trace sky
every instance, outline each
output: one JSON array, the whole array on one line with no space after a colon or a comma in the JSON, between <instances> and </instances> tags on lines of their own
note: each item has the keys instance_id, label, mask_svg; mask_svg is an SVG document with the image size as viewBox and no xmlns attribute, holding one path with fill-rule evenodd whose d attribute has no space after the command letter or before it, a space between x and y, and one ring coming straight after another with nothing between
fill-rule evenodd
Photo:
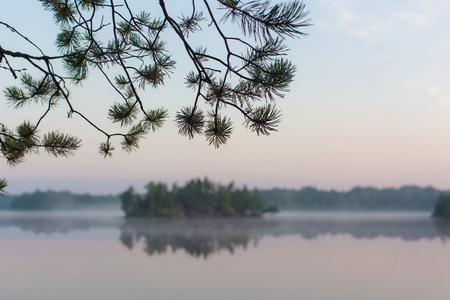
<instances>
[{"instance_id":1,"label":"sky","mask_svg":"<svg viewBox=\"0 0 450 300\"><path fill-rule=\"evenodd\" d=\"M150 181L177 182L182 183L193 178L206 176L214 181L260 188L299 188L313 186L322 189L348 190L355 186L398 187L405 185L433 186L440 189L450 189L450 101L450 34L450 2L435 0L305 0L312 26L305 28L309 36L287 42L290 49L288 57L299 68L290 92L284 99L277 99L277 106L284 114L278 131L268 136L258 136L242 126L243 118L233 112L229 113L234 122L234 132L228 143L218 149L208 145L204 137L198 136L191 140L178 134L173 121L177 110L193 103L193 95L183 84L185 75L191 68L186 59L181 58L174 73L162 89L145 91L149 105L165 106L170 116L163 129L148 136L140 145L140 150L129 154L121 152L118 139L113 157L105 159L98 154L98 145L104 138L79 118L67 119L67 107L58 107L43 126L68 131L82 139L82 148L69 158L54 158L43 152L27 157L24 163L11 169L3 158L0 162L0 177L6 177L9 183L8 192L12 194L47 189L99 193L119 193L131 185L138 189ZM41 45L53 45L56 30L48 13L35 0L25 0L30 5L23 5L23 1L8 1L0 12L0 21L9 23ZM102 125L110 126L106 118L108 105L119 100L97 74L93 73L87 82L71 91L74 105ZM38 107L33 105L17 112L8 106L2 92L0 96L0 121L12 127L24 119L36 119ZM21 44L0 28L0 45L6 49L20 49ZM0 69L0 89L15 84L9 72ZM182 54L169 35L168 40L175 54Z\"/></svg>"}]
</instances>

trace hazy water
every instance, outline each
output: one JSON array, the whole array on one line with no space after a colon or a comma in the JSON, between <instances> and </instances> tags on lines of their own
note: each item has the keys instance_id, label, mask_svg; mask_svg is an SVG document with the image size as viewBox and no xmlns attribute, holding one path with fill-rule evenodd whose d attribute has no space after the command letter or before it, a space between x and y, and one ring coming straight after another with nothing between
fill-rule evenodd
<instances>
[{"instance_id":1,"label":"hazy water","mask_svg":"<svg viewBox=\"0 0 450 300\"><path fill-rule=\"evenodd\" d=\"M428 214L418 213L399 214L359 213L287 213L261 219L241 220L172 220L124 221L119 213L100 214L52 213L4 213L0 214L0 299L25 300L70 300L161 299L165 300L240 299L326 299L335 300L369 299L450 300L450 224L431 220Z\"/></svg>"}]
</instances>

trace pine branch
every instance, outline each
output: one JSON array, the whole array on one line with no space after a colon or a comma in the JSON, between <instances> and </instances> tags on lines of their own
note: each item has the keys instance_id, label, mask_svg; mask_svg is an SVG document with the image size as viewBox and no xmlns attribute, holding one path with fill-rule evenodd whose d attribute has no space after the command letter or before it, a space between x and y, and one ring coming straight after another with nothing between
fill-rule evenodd
<instances>
[{"instance_id":1,"label":"pine branch","mask_svg":"<svg viewBox=\"0 0 450 300\"><path fill-rule=\"evenodd\" d=\"M0 48L0 70L7 70L15 79L23 69L14 68L16 61L26 63L30 73L20 73L20 86L9 86L3 91L9 104L16 109L32 104L42 104L48 108L34 122L28 121L21 124L12 132L0 123L0 144L2 154L11 166L23 162L26 155L42 149L55 156L69 156L82 144L80 139L54 130L40 137L38 128L42 121L50 116L49 112L59 102L66 103L69 117L78 116L106 137L97 150L105 157L111 156L114 149L112 140L120 137L123 151L130 152L139 148L139 141L148 134L162 128L168 117L168 111L163 108L147 109L152 104L140 97L145 88L159 88L175 70L175 60L167 50L167 43L164 38L169 30L179 39L193 70L185 76L185 85L196 92L191 106L182 107L175 116L178 133L191 139L197 134L205 134L207 142L217 148L228 141L233 131L231 119L220 116L225 108L236 110L244 116L246 126L257 134L265 135L277 130L282 114L272 105L254 106L255 102L268 100L273 101L284 96L293 80L296 68L285 56L288 52L283 39L304 36L302 28L309 25L304 5L301 1L279 2L273 4L268 0L241 1L237 0L218 0L225 14L219 13L210 6L210 0L192 1L192 10L180 17L173 17L165 4L174 4L164 0L158 0L161 16L143 11L136 14L127 0L39 0L45 9L50 12L60 29L56 39L57 56L48 56L30 39L7 24L0 21L0 26L10 30L38 50L40 54L36 55ZM108 111L108 119L113 123L119 123L122 128L117 132L107 132L76 108L71 99L68 82L80 83L87 79L91 69L98 69L123 101L112 104ZM194 46L189 37L202 34L203 22L207 22L212 31L221 41L222 49L215 53L213 47L206 49L206 45ZM228 20L244 32L244 37L227 35L222 23ZM205 119L201 106L206 106L210 111ZM62 63L65 72L61 73L56 65ZM34 77L29 74L40 73Z\"/></svg>"},{"instance_id":2,"label":"pine branch","mask_svg":"<svg viewBox=\"0 0 450 300\"><path fill-rule=\"evenodd\" d=\"M307 35L299 29L310 25L310 20L304 20L310 12L305 11L305 6L302 2L298 1L278 3L272 6L270 0L263 1L259 0L249 1L248 3L240 4L241 1L231 0L218 0L227 10L222 20L224 21L231 18L232 22L239 22L241 28L244 34L252 36L258 40L268 40L273 39L272 33L282 37L295 37Z\"/></svg>"},{"instance_id":3,"label":"pine branch","mask_svg":"<svg viewBox=\"0 0 450 300\"><path fill-rule=\"evenodd\" d=\"M6 179L4 178L2 179L0 179L0 197L3 197L4 195L4 190L7 186L8 185Z\"/></svg>"},{"instance_id":4,"label":"pine branch","mask_svg":"<svg viewBox=\"0 0 450 300\"><path fill-rule=\"evenodd\" d=\"M56 157L61 156L66 157L73 154L73 152L81 146L81 140L75 137L73 137L67 134L61 133L57 131L53 131L44 135L42 143L44 148L46 152L55 156Z\"/></svg>"}]
</instances>

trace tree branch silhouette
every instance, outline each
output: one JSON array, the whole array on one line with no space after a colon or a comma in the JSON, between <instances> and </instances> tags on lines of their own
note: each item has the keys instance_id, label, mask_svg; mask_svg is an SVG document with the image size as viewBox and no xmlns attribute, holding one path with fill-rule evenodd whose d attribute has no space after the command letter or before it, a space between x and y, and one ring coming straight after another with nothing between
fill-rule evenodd
<instances>
[{"instance_id":1,"label":"tree branch silhouette","mask_svg":"<svg viewBox=\"0 0 450 300\"><path fill-rule=\"evenodd\" d=\"M272 102L286 94L297 70L285 57L288 51L284 43L287 38L297 38L307 35L300 29L310 25L304 3L298 0L273 4L268 0L192 0L190 12L178 14L175 7L167 7L172 3L160 0L151 12L135 12L129 0L40 0L44 9L53 15L54 22L60 28L55 42L59 55L49 56L30 38L19 32L10 24L0 21L0 27L9 30L19 38L26 41L39 55L8 49L6 40L0 47L0 71L9 71L14 79L20 80L20 84L6 87L4 94L10 106L16 110L28 105L44 105L47 110L35 122L25 121L13 130L0 122L0 139L1 153L9 165L14 166L24 161L26 155L42 149L55 156L72 155L81 145L81 139L55 130L41 135L38 130L43 120L50 117L49 113L60 101L68 107L68 117L78 116L106 138L99 146L99 152L105 157L111 156L114 149L113 140L119 137L122 150L129 152L138 149L140 140L150 133L160 129L168 118L168 111L163 107L155 107L141 98L145 88L157 88L163 85L170 74L174 72L176 62L167 48L166 33L172 31L182 44L193 68L186 76L185 85L195 91L192 104L182 107L174 116L179 133L190 138L204 134L208 143L218 147L226 143L232 134L233 124L230 118L224 115L224 108L236 109L243 117L245 126L258 134L267 134L276 130L281 118L281 113ZM69 83L79 84L88 79L90 71L98 69L118 96L118 102L112 103L108 111L108 117L112 123L118 123L122 129L117 132L109 132L102 128L76 108L70 97ZM202 45L196 45L192 37L203 32L203 28L211 29L223 43L222 53L214 53ZM234 30L232 35L225 34L230 25L241 29L241 35ZM4 190L7 181L0 180L0 191ZM204 113L201 106L206 106L208 113Z\"/></svg>"}]
</instances>

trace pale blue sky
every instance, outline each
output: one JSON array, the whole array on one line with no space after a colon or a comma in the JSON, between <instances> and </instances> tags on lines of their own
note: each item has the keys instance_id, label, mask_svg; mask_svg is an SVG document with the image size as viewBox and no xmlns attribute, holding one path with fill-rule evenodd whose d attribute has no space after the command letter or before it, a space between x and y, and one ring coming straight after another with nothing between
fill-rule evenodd
<instances>
[{"instance_id":1,"label":"pale blue sky","mask_svg":"<svg viewBox=\"0 0 450 300\"><path fill-rule=\"evenodd\" d=\"M327 189L345 190L355 186L398 187L405 184L429 185L450 190L450 177L447 171L450 167L450 34L450 2L434 0L390 0L375 1L353 0L307 0L306 4L314 25L306 29L308 37L288 42L291 51L289 57L299 68L290 93L285 99L278 100L278 106L283 112L283 119L278 132L266 137L258 137L241 126L242 118L231 112L235 127L234 134L227 145L215 150L200 136L191 141L178 135L172 119L180 107L191 103L193 95L182 85L184 76L190 66L181 59L175 72L164 88L157 91L147 90L150 105L162 105L169 109L170 118L165 127L142 142L140 151L128 155L117 149L112 159L104 159L97 154L97 146L104 139L78 118L66 119L66 107L61 106L45 124L69 130L83 139L83 146L74 157L56 159L44 153L28 157L24 163L14 168L7 166L4 160L0 166L0 177L8 177L11 193L33 189L39 184L43 190L49 187L71 188L78 183L84 190L115 191L125 188L135 179L137 187L150 180L182 182L191 178L205 175L216 181L226 183L232 181L252 187L277 187L298 188L309 185ZM0 12L0 20L7 21L38 42L53 43L55 30L48 28L51 23L43 17L46 13L32 0L22 1L9 1ZM106 126L107 107L114 95L93 74L92 82L86 82L81 89L73 89L73 104ZM23 119L23 112L15 112L6 106L3 94L0 94L0 121L12 125ZM0 74L0 88L12 84L9 73L3 70ZM10 50L16 45L13 40L0 38L0 46ZM28 119L35 108L29 107L25 112ZM23 10L19 17L16 11L18 6ZM95 184L85 184L92 179Z\"/></svg>"}]
</instances>

